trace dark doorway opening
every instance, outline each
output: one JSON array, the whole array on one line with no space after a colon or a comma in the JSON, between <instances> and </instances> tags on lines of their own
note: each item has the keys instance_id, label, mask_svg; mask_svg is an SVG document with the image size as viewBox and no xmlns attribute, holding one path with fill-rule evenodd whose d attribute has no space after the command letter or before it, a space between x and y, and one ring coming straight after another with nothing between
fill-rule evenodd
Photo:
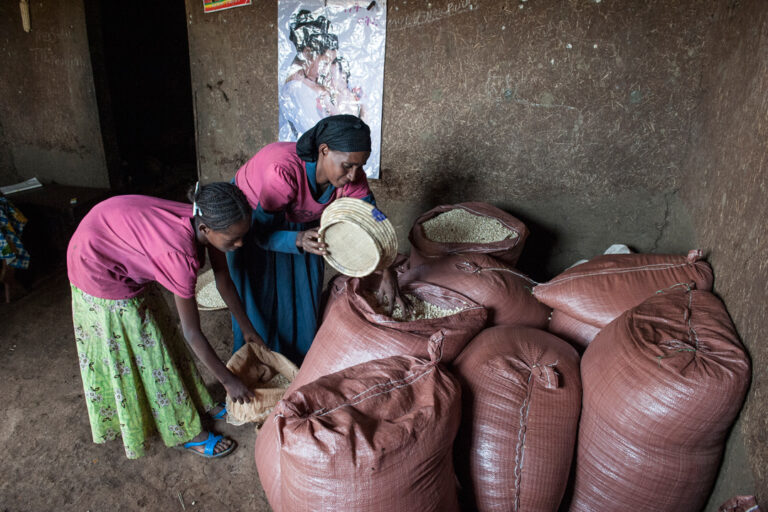
<instances>
[{"instance_id":1,"label":"dark doorway opening","mask_svg":"<svg viewBox=\"0 0 768 512\"><path fill-rule=\"evenodd\" d=\"M185 4L177 1L142 3L107 0L85 0L86 21L104 144L111 184L118 193L140 193L178 199L197 176L193 103L191 85Z\"/></svg>"}]
</instances>

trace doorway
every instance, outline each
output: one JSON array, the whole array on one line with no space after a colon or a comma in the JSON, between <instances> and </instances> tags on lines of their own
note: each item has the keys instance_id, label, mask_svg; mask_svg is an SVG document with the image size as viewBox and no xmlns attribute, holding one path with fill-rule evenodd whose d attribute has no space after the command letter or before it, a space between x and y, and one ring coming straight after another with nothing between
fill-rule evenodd
<instances>
[{"instance_id":1,"label":"doorway","mask_svg":"<svg viewBox=\"0 0 768 512\"><path fill-rule=\"evenodd\" d=\"M112 189L120 193L139 193L181 200L187 187L197 179L194 118L189 59L185 4L177 1L144 3L103 0L85 0L86 20L103 141Z\"/></svg>"}]
</instances>

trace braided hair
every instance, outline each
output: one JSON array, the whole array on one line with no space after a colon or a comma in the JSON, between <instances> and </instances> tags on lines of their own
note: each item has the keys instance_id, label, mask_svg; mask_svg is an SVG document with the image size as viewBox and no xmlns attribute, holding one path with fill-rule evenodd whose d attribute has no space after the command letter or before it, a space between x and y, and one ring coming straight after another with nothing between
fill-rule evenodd
<instances>
[{"instance_id":1,"label":"braided hair","mask_svg":"<svg viewBox=\"0 0 768 512\"><path fill-rule=\"evenodd\" d=\"M204 224L214 231L222 231L245 218L250 219L252 209L243 192L233 184L225 182L216 182L201 186L198 181L194 189L190 190L188 197L193 204L193 212L196 225Z\"/></svg>"}]
</instances>

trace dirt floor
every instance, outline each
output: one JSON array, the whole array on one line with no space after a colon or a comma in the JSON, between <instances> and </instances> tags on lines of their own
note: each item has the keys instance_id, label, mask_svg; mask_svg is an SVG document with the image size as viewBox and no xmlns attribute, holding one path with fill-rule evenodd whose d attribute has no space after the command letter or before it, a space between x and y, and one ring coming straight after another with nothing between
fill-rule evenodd
<instances>
[{"instance_id":1,"label":"dirt floor","mask_svg":"<svg viewBox=\"0 0 768 512\"><path fill-rule=\"evenodd\" d=\"M181 450L166 448L158 438L153 439L146 457L136 460L127 460L120 440L99 445L92 443L72 329L69 285L63 270L37 284L30 293L9 304L0 303L0 379L0 400L4 412L0 427L0 442L3 446L0 468L0 512L78 511L82 512L147 510L152 511L270 511L269 506L258 478L253 455L255 429L251 426L234 427L218 421L214 428L234 438L240 446L232 455L221 459L207 460ZM221 358L226 361L231 351L232 341L229 316L226 311L201 312L202 327ZM215 398L223 399L224 391L200 363L200 369Z\"/></svg>"}]
</instances>

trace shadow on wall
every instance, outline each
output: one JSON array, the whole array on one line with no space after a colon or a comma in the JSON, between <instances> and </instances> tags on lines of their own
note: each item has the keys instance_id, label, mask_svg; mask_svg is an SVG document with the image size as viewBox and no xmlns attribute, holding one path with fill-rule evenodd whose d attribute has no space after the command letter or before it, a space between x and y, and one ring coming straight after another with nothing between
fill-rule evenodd
<instances>
[{"instance_id":1,"label":"shadow on wall","mask_svg":"<svg viewBox=\"0 0 768 512\"><path fill-rule=\"evenodd\" d=\"M463 151L458 140L447 147L454 147L453 151L440 154L434 161L434 171L427 175L431 177L423 185L423 196L426 200L420 214L440 205L477 201L493 204L521 220L527 226L529 233L524 250L517 266L522 271L537 280L547 280L552 269L550 260L558 245L558 236L556 231L531 217L509 206L509 199L504 197L504 191L498 190L499 197L489 198L487 194L488 185L482 182L482 174L477 170L485 168L486 164L474 159L457 157L457 155L471 155L470 151ZM498 201L502 197L505 201Z\"/></svg>"}]
</instances>

